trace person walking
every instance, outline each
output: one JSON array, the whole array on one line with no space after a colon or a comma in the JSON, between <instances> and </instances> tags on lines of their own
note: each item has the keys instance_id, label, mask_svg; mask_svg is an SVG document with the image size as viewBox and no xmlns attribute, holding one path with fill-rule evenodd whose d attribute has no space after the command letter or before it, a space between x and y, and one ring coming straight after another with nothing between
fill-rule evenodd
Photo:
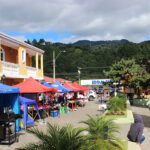
<instances>
[{"instance_id":1,"label":"person walking","mask_svg":"<svg viewBox=\"0 0 150 150\"><path fill-rule=\"evenodd\" d=\"M143 135L144 126L142 118L140 115L135 115L134 119L134 123L132 125L131 123L130 129L127 136L130 141L135 142L141 146L142 142L143 143L145 139L144 133Z\"/></svg>"}]
</instances>

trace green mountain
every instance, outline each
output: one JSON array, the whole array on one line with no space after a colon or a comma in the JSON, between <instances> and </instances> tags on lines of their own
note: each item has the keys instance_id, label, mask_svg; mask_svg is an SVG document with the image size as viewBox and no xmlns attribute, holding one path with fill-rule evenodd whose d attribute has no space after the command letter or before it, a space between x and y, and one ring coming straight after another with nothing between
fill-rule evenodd
<instances>
[{"instance_id":1,"label":"green mountain","mask_svg":"<svg viewBox=\"0 0 150 150\"><path fill-rule=\"evenodd\" d=\"M80 40L72 44L75 45L89 45L93 46L105 44L123 44L129 41L125 39L121 39L123 40L115 40L109 41L111 40L105 41L94 41L84 40Z\"/></svg>"}]
</instances>

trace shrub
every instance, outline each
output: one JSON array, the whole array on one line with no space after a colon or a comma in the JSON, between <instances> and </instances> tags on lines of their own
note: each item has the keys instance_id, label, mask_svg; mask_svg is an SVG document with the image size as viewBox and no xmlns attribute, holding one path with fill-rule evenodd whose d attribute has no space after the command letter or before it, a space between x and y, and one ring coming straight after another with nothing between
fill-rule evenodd
<instances>
[{"instance_id":1,"label":"shrub","mask_svg":"<svg viewBox=\"0 0 150 150\"><path fill-rule=\"evenodd\" d=\"M125 110L126 106L126 97L122 94L117 95L119 96L113 97L108 101L107 105L107 109L111 112L116 112L120 111Z\"/></svg>"},{"instance_id":2,"label":"shrub","mask_svg":"<svg viewBox=\"0 0 150 150\"><path fill-rule=\"evenodd\" d=\"M120 93L116 96L119 97L121 99L127 100L126 99L126 97L124 93Z\"/></svg>"},{"instance_id":3,"label":"shrub","mask_svg":"<svg viewBox=\"0 0 150 150\"><path fill-rule=\"evenodd\" d=\"M86 131L88 131L87 138L87 139L81 148L81 150L122 150L124 149L122 141L116 136L116 133L119 133L119 128L115 122L114 123L113 119L109 119L105 116L99 117L92 118L94 117L89 116L89 119L85 121L80 122L83 123L86 125L88 125L83 129Z\"/></svg>"}]
</instances>

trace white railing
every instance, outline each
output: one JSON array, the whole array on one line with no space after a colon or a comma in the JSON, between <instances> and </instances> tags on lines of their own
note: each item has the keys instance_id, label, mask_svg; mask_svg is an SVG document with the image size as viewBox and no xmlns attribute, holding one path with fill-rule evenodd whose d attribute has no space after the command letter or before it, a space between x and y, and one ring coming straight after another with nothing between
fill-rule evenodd
<instances>
[{"instance_id":1,"label":"white railing","mask_svg":"<svg viewBox=\"0 0 150 150\"><path fill-rule=\"evenodd\" d=\"M35 79L40 79L40 78L36 76L37 72L37 69L33 67L27 66L26 67L27 71L27 75L20 75L19 72L19 64L12 63L8 62L1 61L3 70L4 71L0 73L0 75L3 75L3 73L6 77L11 78L24 78L33 77Z\"/></svg>"},{"instance_id":2,"label":"white railing","mask_svg":"<svg viewBox=\"0 0 150 150\"><path fill-rule=\"evenodd\" d=\"M37 69L32 67L26 66L27 70L27 76L30 77L36 78L36 75Z\"/></svg>"},{"instance_id":3,"label":"white railing","mask_svg":"<svg viewBox=\"0 0 150 150\"><path fill-rule=\"evenodd\" d=\"M3 74L7 77L18 77L19 73L19 64L9 63L11 62L6 62L2 61L3 69Z\"/></svg>"}]
</instances>

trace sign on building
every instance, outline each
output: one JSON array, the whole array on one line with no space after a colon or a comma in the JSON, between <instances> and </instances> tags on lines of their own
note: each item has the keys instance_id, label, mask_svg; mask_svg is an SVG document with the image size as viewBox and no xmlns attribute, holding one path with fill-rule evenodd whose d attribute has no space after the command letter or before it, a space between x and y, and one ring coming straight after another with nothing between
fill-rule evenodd
<instances>
[{"instance_id":1,"label":"sign on building","mask_svg":"<svg viewBox=\"0 0 150 150\"><path fill-rule=\"evenodd\" d=\"M102 85L105 81L106 83L111 81L109 80L111 79L94 79L92 80L81 80L81 85Z\"/></svg>"}]
</instances>

